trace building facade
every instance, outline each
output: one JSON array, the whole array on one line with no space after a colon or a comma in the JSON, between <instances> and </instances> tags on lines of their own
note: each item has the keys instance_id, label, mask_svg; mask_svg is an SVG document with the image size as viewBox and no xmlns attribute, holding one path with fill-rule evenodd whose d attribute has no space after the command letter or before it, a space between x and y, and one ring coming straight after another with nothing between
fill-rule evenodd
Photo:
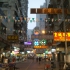
<instances>
[{"instance_id":1,"label":"building facade","mask_svg":"<svg viewBox=\"0 0 70 70\"><path fill-rule=\"evenodd\" d=\"M36 17L38 20L37 22L36 20L36 26L38 26L40 30L40 34L42 31L43 30L45 30L45 19L47 18L47 14L37 14ZM47 8L50 0L46 1L48 0L45 0L45 3L44 4L39 7L41 8ZM39 21L39 22L38 23L38 21Z\"/></svg>"},{"instance_id":2,"label":"building facade","mask_svg":"<svg viewBox=\"0 0 70 70\"><path fill-rule=\"evenodd\" d=\"M24 18L27 17L28 1L29 0L8 0L10 1L6 0L0 0L0 8L2 11L0 14L0 27L2 27L1 30L0 37L2 37L7 40L7 37L9 35L18 35L19 38L18 41L13 41L15 43L23 44L22 43L22 41L27 41L27 20ZM9 43L11 42L12 45L12 41L9 41L8 39ZM22 11L25 10L25 12ZM23 3L25 4L22 4Z\"/></svg>"},{"instance_id":3,"label":"building facade","mask_svg":"<svg viewBox=\"0 0 70 70\"><path fill-rule=\"evenodd\" d=\"M46 34L52 34L53 36L53 32L66 32L64 31L69 32L69 28L70 29L68 26L70 25L69 22L65 22L65 19L69 19L70 17L69 15L65 14L62 12L62 14L51 14L53 15L49 14L48 13L48 18L51 20L45 23L45 29L48 30ZM68 9L69 10L70 1L69 0L65 1L67 0L50 0L50 5L49 3L48 8L58 8L63 10L64 11L63 9ZM63 48L62 51L66 51L64 50L65 48L65 42L58 41L60 42L59 45L55 45L58 46L56 47ZM69 42L67 42L67 48L69 46ZM54 42L54 40L52 40L52 44ZM65 27L64 29L64 25L65 23ZM48 22L48 26L47 24ZM56 19L57 19L57 20L56 21ZM52 45L52 46L53 46L54 45ZM61 50L60 49L60 51L61 51Z\"/></svg>"}]
</instances>

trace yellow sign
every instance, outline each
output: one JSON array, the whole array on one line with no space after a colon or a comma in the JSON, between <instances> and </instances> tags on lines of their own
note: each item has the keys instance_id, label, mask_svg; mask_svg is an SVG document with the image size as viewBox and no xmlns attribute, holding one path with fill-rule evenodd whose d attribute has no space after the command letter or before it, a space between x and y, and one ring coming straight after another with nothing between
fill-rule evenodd
<instances>
[{"instance_id":1,"label":"yellow sign","mask_svg":"<svg viewBox=\"0 0 70 70\"><path fill-rule=\"evenodd\" d=\"M48 48L48 46L34 46L35 49L39 49L42 48L40 49Z\"/></svg>"},{"instance_id":2,"label":"yellow sign","mask_svg":"<svg viewBox=\"0 0 70 70\"><path fill-rule=\"evenodd\" d=\"M33 12L33 9L31 9L31 14L35 14L33 13L38 14L62 14L62 12L63 14L62 9L58 8L35 8L35 10ZM70 11L68 9L64 9L64 14L70 14ZM37 10L37 12L34 12L35 11Z\"/></svg>"},{"instance_id":3,"label":"yellow sign","mask_svg":"<svg viewBox=\"0 0 70 70\"><path fill-rule=\"evenodd\" d=\"M19 40L19 39L18 35L8 35L7 38L7 40L11 41L15 41Z\"/></svg>"},{"instance_id":4,"label":"yellow sign","mask_svg":"<svg viewBox=\"0 0 70 70\"><path fill-rule=\"evenodd\" d=\"M54 32L54 41L65 41L65 33L63 32ZM70 41L70 32L67 32L66 35L66 41Z\"/></svg>"}]
</instances>

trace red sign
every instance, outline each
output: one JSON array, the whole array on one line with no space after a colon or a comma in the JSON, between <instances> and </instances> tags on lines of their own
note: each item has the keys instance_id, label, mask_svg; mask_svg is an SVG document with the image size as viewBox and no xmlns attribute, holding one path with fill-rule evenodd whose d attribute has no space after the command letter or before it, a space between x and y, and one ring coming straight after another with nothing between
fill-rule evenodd
<instances>
[{"instance_id":1,"label":"red sign","mask_svg":"<svg viewBox=\"0 0 70 70\"><path fill-rule=\"evenodd\" d=\"M66 38L66 41L70 41L70 32L67 32L66 35L65 34L64 32L55 32L53 34L54 35L54 41L65 41L65 38ZM66 37L65 37L66 36Z\"/></svg>"}]
</instances>

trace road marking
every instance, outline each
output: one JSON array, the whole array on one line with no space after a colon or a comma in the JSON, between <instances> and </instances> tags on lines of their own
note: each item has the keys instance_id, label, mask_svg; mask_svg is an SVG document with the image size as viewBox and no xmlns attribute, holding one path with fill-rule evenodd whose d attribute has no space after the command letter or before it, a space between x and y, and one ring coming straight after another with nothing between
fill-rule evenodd
<instances>
[{"instance_id":1,"label":"road marking","mask_svg":"<svg viewBox=\"0 0 70 70\"><path fill-rule=\"evenodd\" d=\"M29 70L28 69L32 63L33 62L31 62L25 70Z\"/></svg>"}]
</instances>

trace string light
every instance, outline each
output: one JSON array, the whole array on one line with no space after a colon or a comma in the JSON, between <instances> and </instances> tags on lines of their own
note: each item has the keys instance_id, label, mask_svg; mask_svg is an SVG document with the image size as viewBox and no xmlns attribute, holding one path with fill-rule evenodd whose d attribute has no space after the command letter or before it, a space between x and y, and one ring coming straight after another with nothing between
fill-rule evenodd
<instances>
[{"instance_id":1,"label":"string light","mask_svg":"<svg viewBox=\"0 0 70 70\"><path fill-rule=\"evenodd\" d=\"M15 20L15 17L12 18Z\"/></svg>"},{"instance_id":2,"label":"string light","mask_svg":"<svg viewBox=\"0 0 70 70\"><path fill-rule=\"evenodd\" d=\"M41 22L39 21L46 22L50 21L54 22L58 21L59 22L63 20L59 18L58 19L54 18L50 19L51 18L47 18L43 20L43 18L37 19L39 18L34 19L36 18L32 18L32 19L24 17L24 20L28 19L27 20L28 23L30 20L31 24L33 22ZM0 16L0 19L7 18L8 18L8 22L12 22L10 20L12 19L13 22L15 19L15 23L17 20L19 22L23 22L23 17L12 17L11 19L9 15L9 17L5 16ZM70 20L70 19L65 19L65 22L69 22ZM20 18L20 19L19 20L19 18Z\"/></svg>"}]
</instances>

